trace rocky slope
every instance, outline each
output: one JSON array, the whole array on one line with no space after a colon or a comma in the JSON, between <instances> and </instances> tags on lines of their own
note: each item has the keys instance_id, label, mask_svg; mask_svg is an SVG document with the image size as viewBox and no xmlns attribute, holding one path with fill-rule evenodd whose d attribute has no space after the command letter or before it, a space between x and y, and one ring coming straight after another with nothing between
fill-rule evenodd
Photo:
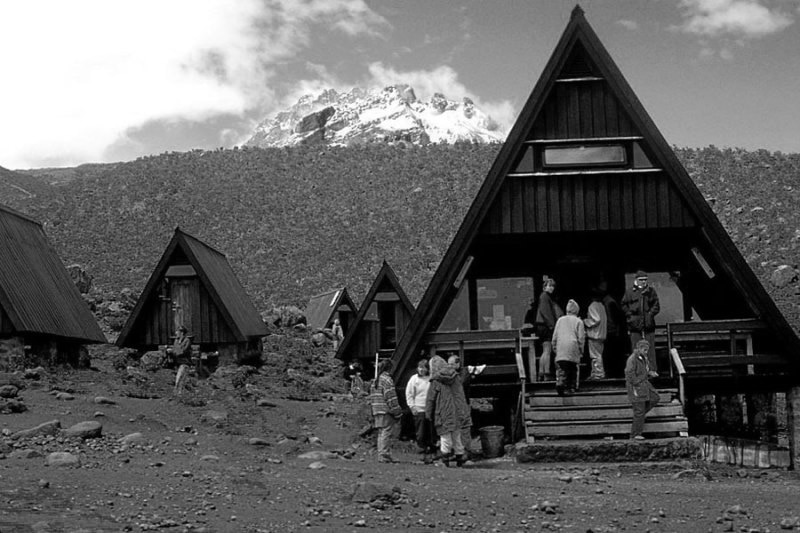
<instances>
[{"instance_id":1,"label":"rocky slope","mask_svg":"<svg viewBox=\"0 0 800 533\"><path fill-rule=\"evenodd\" d=\"M290 108L262 122L246 145L257 147L281 147L302 144L354 145L377 142L407 142L419 145L462 142L486 143L503 142L505 135L496 123L465 97L462 102L449 101L444 95L437 93L427 102L419 100L409 85L396 85L380 89L367 90L356 88L344 93L329 89L317 95L306 95Z\"/></svg>"}]
</instances>

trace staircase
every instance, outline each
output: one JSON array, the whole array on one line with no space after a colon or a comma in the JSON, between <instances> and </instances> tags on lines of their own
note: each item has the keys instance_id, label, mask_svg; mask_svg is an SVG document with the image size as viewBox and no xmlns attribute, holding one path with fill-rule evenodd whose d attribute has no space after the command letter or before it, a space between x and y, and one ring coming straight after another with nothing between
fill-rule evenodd
<instances>
[{"instance_id":1,"label":"staircase","mask_svg":"<svg viewBox=\"0 0 800 533\"><path fill-rule=\"evenodd\" d=\"M624 380L613 380L609 379L582 383L579 391L570 396L558 396L553 382L537 383L528 386L524 409L527 442L534 442L540 439L602 439L607 437L626 438L630 435L632 411L626 392ZM678 396L678 390L655 383L661 398L659 404L647 416L643 430L646 437L665 437L688 436L688 423Z\"/></svg>"}]
</instances>

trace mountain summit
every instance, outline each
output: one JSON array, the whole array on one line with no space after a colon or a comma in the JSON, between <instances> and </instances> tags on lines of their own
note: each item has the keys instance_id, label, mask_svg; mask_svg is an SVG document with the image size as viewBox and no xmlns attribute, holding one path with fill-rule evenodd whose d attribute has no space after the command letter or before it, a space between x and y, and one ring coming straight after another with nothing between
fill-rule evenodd
<instances>
[{"instance_id":1,"label":"mountain summit","mask_svg":"<svg viewBox=\"0 0 800 533\"><path fill-rule=\"evenodd\" d=\"M303 144L354 145L377 142L407 142L415 144L470 142L479 143L503 142L505 134L496 122L476 107L471 99L465 97L461 103L449 100L438 92L427 102L418 100L412 87L401 83L381 89L366 90L354 87L350 92L340 93L333 89L326 90L317 95L304 95L289 109L278 113L259 124L254 134L244 145L260 147L280 147Z\"/></svg>"}]
</instances>

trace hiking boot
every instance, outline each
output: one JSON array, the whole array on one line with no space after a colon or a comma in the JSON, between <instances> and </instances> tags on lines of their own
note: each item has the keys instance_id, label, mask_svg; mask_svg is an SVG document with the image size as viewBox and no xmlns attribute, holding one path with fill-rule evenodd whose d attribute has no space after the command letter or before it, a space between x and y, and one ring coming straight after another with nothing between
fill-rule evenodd
<instances>
[{"instance_id":1,"label":"hiking boot","mask_svg":"<svg viewBox=\"0 0 800 533\"><path fill-rule=\"evenodd\" d=\"M441 459L447 468L448 467L450 466L450 462L453 458L455 454L451 451L443 455Z\"/></svg>"},{"instance_id":2,"label":"hiking boot","mask_svg":"<svg viewBox=\"0 0 800 533\"><path fill-rule=\"evenodd\" d=\"M387 455L380 455L378 459L379 464L380 463L395 463L397 462L391 455L385 454Z\"/></svg>"},{"instance_id":3,"label":"hiking boot","mask_svg":"<svg viewBox=\"0 0 800 533\"><path fill-rule=\"evenodd\" d=\"M456 466L459 467L463 467L465 462L466 462L463 455L455 455L456 462Z\"/></svg>"}]
</instances>

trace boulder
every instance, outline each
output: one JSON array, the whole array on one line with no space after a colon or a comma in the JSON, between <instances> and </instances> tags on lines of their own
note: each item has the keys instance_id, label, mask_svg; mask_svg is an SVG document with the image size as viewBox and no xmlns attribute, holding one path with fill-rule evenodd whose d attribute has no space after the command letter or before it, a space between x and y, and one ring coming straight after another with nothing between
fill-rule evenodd
<instances>
[{"instance_id":1,"label":"boulder","mask_svg":"<svg viewBox=\"0 0 800 533\"><path fill-rule=\"evenodd\" d=\"M322 332L315 332L311 337L311 342L313 346L318 347L324 346L328 342L328 337Z\"/></svg>"},{"instance_id":2,"label":"boulder","mask_svg":"<svg viewBox=\"0 0 800 533\"><path fill-rule=\"evenodd\" d=\"M113 405L117 402L109 398L102 396L98 396L94 398L94 403L99 404Z\"/></svg>"},{"instance_id":3,"label":"boulder","mask_svg":"<svg viewBox=\"0 0 800 533\"><path fill-rule=\"evenodd\" d=\"M66 267L71 279L81 294L86 294L90 292L92 287L93 277L88 273L84 267L78 264L73 264Z\"/></svg>"},{"instance_id":4,"label":"boulder","mask_svg":"<svg viewBox=\"0 0 800 533\"><path fill-rule=\"evenodd\" d=\"M358 482L354 488L353 492L350 496L351 501L358 503L369 503L376 500L383 499L393 499L395 495L401 492L399 488L395 486L370 482Z\"/></svg>"},{"instance_id":5,"label":"boulder","mask_svg":"<svg viewBox=\"0 0 800 533\"><path fill-rule=\"evenodd\" d=\"M227 422L228 418L227 412L223 411L217 411L211 410L206 412L201 415L200 421L203 423L215 426L219 426Z\"/></svg>"},{"instance_id":6,"label":"boulder","mask_svg":"<svg viewBox=\"0 0 800 533\"><path fill-rule=\"evenodd\" d=\"M16 373L4 372L0 372L0 386L4 386L9 385L16 387L18 389L23 389L25 385L23 380L21 376Z\"/></svg>"},{"instance_id":7,"label":"boulder","mask_svg":"<svg viewBox=\"0 0 800 533\"><path fill-rule=\"evenodd\" d=\"M144 442L145 438L143 434L139 432L134 432L123 437L119 439L119 443L128 445L132 444L136 444Z\"/></svg>"},{"instance_id":8,"label":"boulder","mask_svg":"<svg viewBox=\"0 0 800 533\"><path fill-rule=\"evenodd\" d=\"M32 449L21 449L11 452L8 456L9 459L27 459L38 458L44 456L38 450Z\"/></svg>"},{"instance_id":9,"label":"boulder","mask_svg":"<svg viewBox=\"0 0 800 533\"><path fill-rule=\"evenodd\" d=\"M64 435L68 437L85 439L98 438L102 436L102 423L95 421L85 421L76 424L64 430Z\"/></svg>"},{"instance_id":10,"label":"boulder","mask_svg":"<svg viewBox=\"0 0 800 533\"><path fill-rule=\"evenodd\" d=\"M60 420L51 420L53 421L46 422L32 428L26 430L22 430L12 434L10 437L13 440L23 439L35 436L48 435L54 435L58 433L61 428Z\"/></svg>"},{"instance_id":11,"label":"boulder","mask_svg":"<svg viewBox=\"0 0 800 533\"><path fill-rule=\"evenodd\" d=\"M80 466L80 461L78 457L68 452L52 452L47 457L46 461L48 466L61 467Z\"/></svg>"},{"instance_id":12,"label":"boulder","mask_svg":"<svg viewBox=\"0 0 800 533\"><path fill-rule=\"evenodd\" d=\"M798 271L793 267L784 264L776 268L771 275L771 281L774 286L778 288L782 288L794 282L798 281Z\"/></svg>"},{"instance_id":13,"label":"boulder","mask_svg":"<svg viewBox=\"0 0 800 533\"><path fill-rule=\"evenodd\" d=\"M11 385L2 385L0 388L0 397L5 398L13 398L17 396L19 390L17 386Z\"/></svg>"},{"instance_id":14,"label":"boulder","mask_svg":"<svg viewBox=\"0 0 800 533\"><path fill-rule=\"evenodd\" d=\"M297 306L280 306L261 313L262 320L267 324L277 327L293 327L298 324L306 324L306 318L303 312Z\"/></svg>"},{"instance_id":15,"label":"boulder","mask_svg":"<svg viewBox=\"0 0 800 533\"><path fill-rule=\"evenodd\" d=\"M58 392L55 396L56 400L66 401L70 401L75 399L75 395L65 392Z\"/></svg>"},{"instance_id":16,"label":"boulder","mask_svg":"<svg viewBox=\"0 0 800 533\"><path fill-rule=\"evenodd\" d=\"M317 450L304 453L298 456L298 459L302 459L316 461L327 459L334 459L338 457L335 453L328 451Z\"/></svg>"},{"instance_id":17,"label":"boulder","mask_svg":"<svg viewBox=\"0 0 800 533\"><path fill-rule=\"evenodd\" d=\"M19 413L27 411L27 407L18 399L6 399L0 398L0 414L8 414Z\"/></svg>"},{"instance_id":18,"label":"boulder","mask_svg":"<svg viewBox=\"0 0 800 533\"><path fill-rule=\"evenodd\" d=\"M270 442L262 438L253 437L248 440L248 444L255 446L270 446Z\"/></svg>"}]
</instances>

